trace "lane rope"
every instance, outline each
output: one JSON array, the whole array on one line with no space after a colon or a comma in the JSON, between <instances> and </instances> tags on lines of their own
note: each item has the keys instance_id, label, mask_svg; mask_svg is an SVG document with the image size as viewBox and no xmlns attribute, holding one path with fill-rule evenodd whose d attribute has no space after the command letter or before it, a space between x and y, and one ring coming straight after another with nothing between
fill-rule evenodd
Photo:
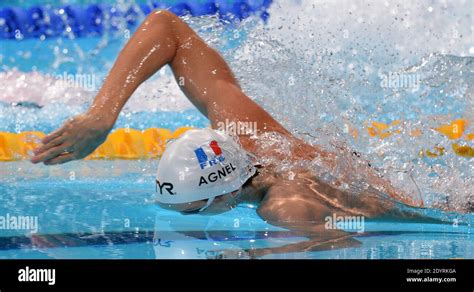
<instances>
[{"instance_id":1,"label":"lane rope","mask_svg":"<svg viewBox=\"0 0 474 292\"><path fill-rule=\"evenodd\" d=\"M116 130L110 134L104 143L100 146L90 155L86 159L91 160L112 159L153 159L161 156L164 150L168 140L177 138L192 127L182 127L173 131L162 128L152 128L141 131L135 129L121 128ZM30 131L20 133L0 132L0 161L15 161L28 159L32 154L32 150L41 145L40 141L46 134L36 131ZM440 134L445 136L452 141L451 150L458 156L466 158L474 158L474 148L468 145L469 142L474 141L474 133L465 133L466 126L468 122L462 119L458 119L448 124L442 125L433 129ZM401 127L401 121L397 120L389 124L378 122L366 123L366 129L370 138L383 140L394 136L403 134ZM421 149L418 156L426 158L434 158L444 156L450 151L447 146L434 145L431 149ZM422 129L415 129L407 133L411 136L416 138L422 135ZM356 128L348 130L355 140L359 138L359 133Z\"/></svg>"}]
</instances>

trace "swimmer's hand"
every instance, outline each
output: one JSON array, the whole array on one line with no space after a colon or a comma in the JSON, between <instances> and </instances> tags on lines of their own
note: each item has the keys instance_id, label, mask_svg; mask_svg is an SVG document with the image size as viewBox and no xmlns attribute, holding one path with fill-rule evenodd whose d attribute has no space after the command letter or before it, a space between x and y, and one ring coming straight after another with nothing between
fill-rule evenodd
<instances>
[{"instance_id":1,"label":"swimmer's hand","mask_svg":"<svg viewBox=\"0 0 474 292\"><path fill-rule=\"evenodd\" d=\"M91 113L87 113L75 117L66 122L61 128L48 135L42 139L42 145L34 150L34 156L31 160L32 163L38 163L42 162L46 165L52 165L65 163L70 161L84 158L90 154L105 141L108 134L113 126L113 122L108 122L99 115L94 115Z\"/></svg>"}]
</instances>

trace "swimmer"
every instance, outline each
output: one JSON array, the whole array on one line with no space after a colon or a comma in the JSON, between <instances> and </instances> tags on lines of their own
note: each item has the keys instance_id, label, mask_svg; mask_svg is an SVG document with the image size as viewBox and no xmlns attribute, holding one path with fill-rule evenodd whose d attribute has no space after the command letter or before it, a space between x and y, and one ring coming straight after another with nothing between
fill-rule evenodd
<instances>
[{"instance_id":1,"label":"swimmer","mask_svg":"<svg viewBox=\"0 0 474 292\"><path fill-rule=\"evenodd\" d=\"M88 111L67 121L62 127L44 138L41 146L36 149L32 162L54 165L84 158L105 141L123 107L132 94L141 84L164 66L170 66L181 89L193 104L210 120L212 129L191 130L169 144L160 162L156 184L158 202L162 207L186 214L215 214L224 212L243 202L258 205L258 214L269 223L291 229L342 235L341 232L325 230L324 225L326 216L363 216L370 218L424 219L416 212L399 206L412 206L411 210L418 210L423 207L422 200L414 200L397 190L371 167L367 165L356 166L356 160L345 168L337 162L338 155L309 144L294 136L243 92L230 68L219 54L211 48L180 18L168 11L160 10L152 13L147 17L121 52ZM235 139L219 130L219 125L230 121L236 123L254 122L257 126L252 135L242 133ZM333 181L325 175L334 172L341 174ZM293 166L286 168L281 167L283 162ZM308 168L307 162L317 162ZM357 182L351 181L351 177L358 177Z\"/></svg>"}]
</instances>

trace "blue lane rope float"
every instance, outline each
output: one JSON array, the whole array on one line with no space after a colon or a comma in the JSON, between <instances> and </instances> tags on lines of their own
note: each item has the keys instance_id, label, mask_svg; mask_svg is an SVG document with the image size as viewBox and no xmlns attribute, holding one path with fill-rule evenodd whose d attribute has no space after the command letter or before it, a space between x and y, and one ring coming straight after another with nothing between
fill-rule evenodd
<instances>
[{"instance_id":1,"label":"blue lane rope float","mask_svg":"<svg viewBox=\"0 0 474 292\"><path fill-rule=\"evenodd\" d=\"M44 6L34 6L29 8L7 7L0 10L0 39L16 39L46 37L68 36L72 33L76 37L92 35L99 35L108 30L114 31L120 29L125 18L127 27L131 27L137 23L141 16L147 15L155 9L167 9L180 16L188 14L195 16L211 15L218 14L222 20L244 19L254 14L259 15L265 22L269 16L267 11L273 0L161 0L159 1L151 1L152 5L142 4L133 6L123 11L114 6L98 4L94 4L86 6L68 5L58 7Z\"/></svg>"}]
</instances>

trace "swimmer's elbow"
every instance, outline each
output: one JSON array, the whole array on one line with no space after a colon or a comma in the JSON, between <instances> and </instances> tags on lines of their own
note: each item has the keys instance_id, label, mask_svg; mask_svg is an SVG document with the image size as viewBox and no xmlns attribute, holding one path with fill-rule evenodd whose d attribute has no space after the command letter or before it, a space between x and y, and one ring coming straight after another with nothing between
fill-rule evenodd
<instances>
[{"instance_id":1,"label":"swimmer's elbow","mask_svg":"<svg viewBox=\"0 0 474 292\"><path fill-rule=\"evenodd\" d=\"M172 26L176 21L179 17L174 14L173 13L166 10L155 10L149 14L143 22L142 25L147 26L145 27L156 28L165 29L165 31L169 31ZM149 31L153 32L153 28L147 31Z\"/></svg>"},{"instance_id":2,"label":"swimmer's elbow","mask_svg":"<svg viewBox=\"0 0 474 292\"><path fill-rule=\"evenodd\" d=\"M163 9L157 9L148 15L145 21L150 21L153 23L159 23L168 22L170 23L175 22L180 19L177 15L167 10Z\"/></svg>"}]
</instances>

